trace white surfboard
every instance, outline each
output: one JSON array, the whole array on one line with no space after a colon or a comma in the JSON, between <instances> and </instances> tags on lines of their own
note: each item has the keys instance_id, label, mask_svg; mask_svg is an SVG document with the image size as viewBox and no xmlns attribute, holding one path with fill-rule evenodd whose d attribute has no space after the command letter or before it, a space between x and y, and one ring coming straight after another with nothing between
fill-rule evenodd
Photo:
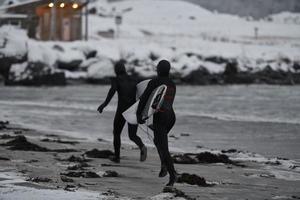
<instances>
[{"instance_id":1,"label":"white surfboard","mask_svg":"<svg viewBox=\"0 0 300 200\"><path fill-rule=\"evenodd\" d=\"M136 100L138 100L142 95L147 87L149 82L150 82L151 79L146 79L148 80L141 81L141 82L137 84L136 89Z\"/></svg>"},{"instance_id":2,"label":"white surfboard","mask_svg":"<svg viewBox=\"0 0 300 200\"><path fill-rule=\"evenodd\" d=\"M146 120L149 118L161 108L163 101L167 88L167 86L166 85L162 85L154 89L154 90L149 97L144 109L143 108L142 117L145 121Z\"/></svg>"},{"instance_id":3,"label":"white surfboard","mask_svg":"<svg viewBox=\"0 0 300 200\"><path fill-rule=\"evenodd\" d=\"M149 97L149 98L143 111L142 112L142 116L144 120L146 120L152 116L158 110L159 110L163 102L164 97L167 89L167 85L162 85L154 89L154 90ZM133 105L124 112L122 113L126 121L131 124L138 124L136 114L138 106L140 100L137 100ZM138 99L142 95L146 88L150 80L147 80L142 82L137 85L137 95Z\"/></svg>"}]
</instances>

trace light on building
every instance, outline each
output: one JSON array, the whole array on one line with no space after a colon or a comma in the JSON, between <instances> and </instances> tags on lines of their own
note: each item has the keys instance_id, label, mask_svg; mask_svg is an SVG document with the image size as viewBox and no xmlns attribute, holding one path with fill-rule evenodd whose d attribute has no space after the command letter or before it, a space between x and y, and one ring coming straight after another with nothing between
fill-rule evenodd
<instances>
[{"instance_id":1,"label":"light on building","mask_svg":"<svg viewBox=\"0 0 300 200\"><path fill-rule=\"evenodd\" d=\"M65 3L61 3L60 6L60 8L64 8L65 7Z\"/></svg>"},{"instance_id":2,"label":"light on building","mask_svg":"<svg viewBox=\"0 0 300 200\"><path fill-rule=\"evenodd\" d=\"M76 9L80 6L76 3L74 3L72 6L73 9Z\"/></svg>"},{"instance_id":3,"label":"light on building","mask_svg":"<svg viewBox=\"0 0 300 200\"><path fill-rule=\"evenodd\" d=\"M47 5L51 8L54 6L54 2L53 4L52 2Z\"/></svg>"}]
</instances>

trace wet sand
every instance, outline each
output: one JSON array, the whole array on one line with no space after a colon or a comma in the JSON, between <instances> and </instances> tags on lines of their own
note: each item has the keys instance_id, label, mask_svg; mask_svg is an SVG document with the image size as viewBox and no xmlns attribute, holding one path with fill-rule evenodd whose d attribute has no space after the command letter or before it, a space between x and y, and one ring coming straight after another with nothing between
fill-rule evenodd
<instances>
[{"instance_id":1,"label":"wet sand","mask_svg":"<svg viewBox=\"0 0 300 200\"><path fill-rule=\"evenodd\" d=\"M0 146L0 157L10 159L0 161L0 176L6 173L11 172L15 173L25 179L30 179L20 185L26 187L44 189L63 189L69 191L65 194L66 200L75 193L81 190L93 191L102 194L112 194L118 200L117 196L124 198L127 197L131 199L154 199L154 196L160 194L168 180L168 177L162 178L158 178L158 173L160 169L160 164L156 149L148 147L148 159L144 162L139 162L139 150L130 145L123 145L121 152L122 156L120 165L113 163L107 159L101 158L84 158L91 159L85 163L89 166L76 170L69 170L66 168L80 163L76 162L64 161L63 160L73 155L79 157L87 151L96 148L100 150L112 149L112 145L110 142L100 141L91 142L87 140L62 136L50 135L53 133L47 132L39 132L35 130L24 129L12 124L7 128L0 130L0 135L8 134L12 136L23 135L27 138L29 142L51 149L74 149L78 152L61 153L51 151L47 152L27 151L11 150L6 146ZM300 181L289 181L276 178L264 167L258 163L249 161L241 163L247 167L241 167L229 164L214 163L212 164L175 164L178 173L185 173L196 174L205 178L208 183L213 183L212 187L202 187L195 185L176 183L174 187L184 192L188 197L196 199L300 199ZM118 177L78 178L62 176L61 173L74 172L94 172L98 175L102 176L104 172L109 170L116 171L119 175ZM5 178L0 179L0 199L12 199L14 192L19 191L15 189L9 193L4 192L6 187ZM75 141L80 142L75 144L56 143L58 138L62 141ZM0 139L0 143L2 144L13 139ZM45 138L49 138L50 141L40 141ZM171 197L167 198L158 197L157 199L171 199ZM26 196L26 192L22 195Z\"/></svg>"}]
</instances>

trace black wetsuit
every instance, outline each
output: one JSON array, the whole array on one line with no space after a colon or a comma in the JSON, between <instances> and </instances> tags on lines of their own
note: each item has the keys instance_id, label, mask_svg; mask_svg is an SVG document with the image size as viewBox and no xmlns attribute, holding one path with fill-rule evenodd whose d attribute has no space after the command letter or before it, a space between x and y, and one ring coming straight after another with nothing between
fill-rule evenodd
<instances>
[{"instance_id":1,"label":"black wetsuit","mask_svg":"<svg viewBox=\"0 0 300 200\"><path fill-rule=\"evenodd\" d=\"M135 103L136 99L136 81L126 74L117 75L117 77L111 79L111 87L109 91L105 101L101 106L105 107L110 101L116 92L118 93L118 103L116 113L114 119L114 129L113 131L114 137L113 141L115 153L115 158L120 158L121 137L121 133L126 121L123 116L122 113ZM144 146L141 139L137 135L137 125L133 125L128 123L128 132L130 140L136 143L137 147L138 145L140 149Z\"/></svg>"},{"instance_id":2,"label":"black wetsuit","mask_svg":"<svg viewBox=\"0 0 300 200\"><path fill-rule=\"evenodd\" d=\"M176 87L173 81L169 77L165 76L159 76L151 80L148 85L145 91L141 97L137 112L138 119L139 119L149 97L154 89L163 84L167 86L167 89L163 104L159 112L155 113L153 117L154 140L154 144L156 145L161 161L162 166L166 166L170 176L175 176L175 171L173 161L170 155L168 145L168 134L174 125L176 120L175 114L173 108L173 104L176 92Z\"/></svg>"}]
</instances>

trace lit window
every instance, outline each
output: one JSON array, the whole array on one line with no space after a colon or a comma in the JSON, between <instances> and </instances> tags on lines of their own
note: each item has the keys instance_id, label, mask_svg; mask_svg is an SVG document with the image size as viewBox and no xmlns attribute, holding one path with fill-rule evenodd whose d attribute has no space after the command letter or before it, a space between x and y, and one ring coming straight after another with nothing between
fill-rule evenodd
<instances>
[{"instance_id":1,"label":"lit window","mask_svg":"<svg viewBox=\"0 0 300 200\"><path fill-rule=\"evenodd\" d=\"M73 9L76 9L80 6L76 3L74 3L72 6Z\"/></svg>"},{"instance_id":2,"label":"lit window","mask_svg":"<svg viewBox=\"0 0 300 200\"><path fill-rule=\"evenodd\" d=\"M60 6L60 8L64 8L65 7L65 3L61 3Z\"/></svg>"},{"instance_id":3,"label":"lit window","mask_svg":"<svg viewBox=\"0 0 300 200\"><path fill-rule=\"evenodd\" d=\"M54 6L54 2L53 4L52 2L47 5L51 8Z\"/></svg>"}]
</instances>

